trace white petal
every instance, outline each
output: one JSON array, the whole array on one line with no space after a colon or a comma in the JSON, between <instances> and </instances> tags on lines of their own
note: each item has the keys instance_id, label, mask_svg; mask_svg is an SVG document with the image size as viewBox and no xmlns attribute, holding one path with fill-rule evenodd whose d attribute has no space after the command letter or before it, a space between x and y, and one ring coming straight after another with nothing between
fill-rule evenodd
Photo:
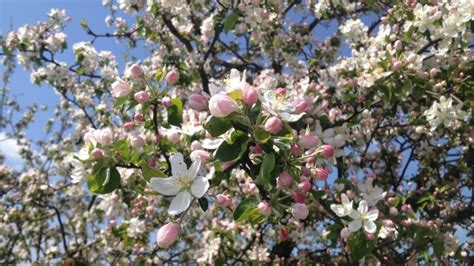
<instances>
[{"instance_id":1,"label":"white petal","mask_svg":"<svg viewBox=\"0 0 474 266\"><path fill-rule=\"evenodd\" d=\"M279 115L282 119L283 120L289 122L294 122L300 119L306 113L295 114L283 113L279 113Z\"/></svg>"},{"instance_id":2,"label":"white petal","mask_svg":"<svg viewBox=\"0 0 474 266\"><path fill-rule=\"evenodd\" d=\"M197 198L201 198L209 188L209 186L210 186L207 178L201 177L199 177L195 179L191 186L191 191L193 195Z\"/></svg>"},{"instance_id":3,"label":"white petal","mask_svg":"<svg viewBox=\"0 0 474 266\"><path fill-rule=\"evenodd\" d=\"M181 176L185 176L187 172L187 167L184 161L183 155L180 153L174 153L170 158L171 167L172 172L172 176L176 177Z\"/></svg>"},{"instance_id":4,"label":"white petal","mask_svg":"<svg viewBox=\"0 0 474 266\"><path fill-rule=\"evenodd\" d=\"M369 233L375 233L377 228L376 227L375 223L374 222L369 220L365 220L364 223L364 230Z\"/></svg>"},{"instance_id":5,"label":"white petal","mask_svg":"<svg viewBox=\"0 0 474 266\"><path fill-rule=\"evenodd\" d=\"M196 177L200 169L201 165L201 160L199 156L196 156L191 166L188 170L187 172L187 176L192 180L194 180Z\"/></svg>"},{"instance_id":6,"label":"white petal","mask_svg":"<svg viewBox=\"0 0 474 266\"><path fill-rule=\"evenodd\" d=\"M337 216L342 217L346 216L347 215L346 210L342 205L331 204L330 209L331 207L331 209Z\"/></svg>"},{"instance_id":7,"label":"white petal","mask_svg":"<svg viewBox=\"0 0 474 266\"><path fill-rule=\"evenodd\" d=\"M206 149L213 150L218 148L224 140L220 138L216 138L218 139L209 140L211 139L204 139L202 143L202 147Z\"/></svg>"},{"instance_id":8,"label":"white petal","mask_svg":"<svg viewBox=\"0 0 474 266\"><path fill-rule=\"evenodd\" d=\"M350 203L350 202L346 194L344 193L342 194L341 195L341 201L343 205L349 205Z\"/></svg>"},{"instance_id":9,"label":"white petal","mask_svg":"<svg viewBox=\"0 0 474 266\"><path fill-rule=\"evenodd\" d=\"M359 212L355 210L351 210L350 214L349 212L349 217L351 217L352 219L356 219L355 220L360 218L360 216Z\"/></svg>"},{"instance_id":10,"label":"white petal","mask_svg":"<svg viewBox=\"0 0 474 266\"><path fill-rule=\"evenodd\" d=\"M173 178L169 177L167 178L151 178L150 183L150 187L151 187L156 191L161 194L167 196L175 195L179 192L180 188L176 186L174 182L173 183Z\"/></svg>"},{"instance_id":11,"label":"white petal","mask_svg":"<svg viewBox=\"0 0 474 266\"><path fill-rule=\"evenodd\" d=\"M355 220L351 222L350 222L348 226L348 228L352 231L350 232L355 232L359 230L361 227L361 220Z\"/></svg>"},{"instance_id":12,"label":"white petal","mask_svg":"<svg viewBox=\"0 0 474 266\"><path fill-rule=\"evenodd\" d=\"M377 209L373 209L368 212L366 216L369 221L374 221L378 218L379 212Z\"/></svg>"},{"instance_id":13,"label":"white petal","mask_svg":"<svg viewBox=\"0 0 474 266\"><path fill-rule=\"evenodd\" d=\"M176 215L181 213L185 211L189 206L191 202L192 198L191 194L187 191L183 191L179 193L178 193L172 201L168 210L169 215Z\"/></svg>"},{"instance_id":14,"label":"white petal","mask_svg":"<svg viewBox=\"0 0 474 266\"><path fill-rule=\"evenodd\" d=\"M359 213L363 214L367 213L368 209L368 205L366 201L365 200L361 200L363 201L360 201L359 205L358 210Z\"/></svg>"}]
</instances>

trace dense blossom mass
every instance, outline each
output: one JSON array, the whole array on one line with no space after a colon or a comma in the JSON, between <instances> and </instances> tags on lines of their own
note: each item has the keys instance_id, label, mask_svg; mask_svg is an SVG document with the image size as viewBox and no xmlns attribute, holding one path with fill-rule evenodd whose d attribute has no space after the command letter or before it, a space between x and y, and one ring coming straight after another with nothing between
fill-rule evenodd
<instances>
[{"instance_id":1,"label":"dense blossom mass","mask_svg":"<svg viewBox=\"0 0 474 266\"><path fill-rule=\"evenodd\" d=\"M414 265L418 263L473 264L472 239L474 151L474 71L473 56L474 4L473 0L333 1L262 1L102 0L104 6L111 14L104 19L111 32L98 34L88 22L70 19L65 10L52 9L45 21L21 27L0 38L0 56L4 69L0 113L1 141L16 141L22 161L21 167L0 166L0 264L58 264L206 264L265 263ZM32 106L20 106L9 83L18 66L30 72L31 82L58 94L58 103L47 122L43 136L33 136L28 133L39 111L46 111L41 98ZM127 48L127 57L95 48L96 40L107 39ZM87 41L68 43L67 25L73 23L82 25ZM73 62L61 61L62 55L73 53ZM139 60L133 53L137 50L147 55Z\"/></svg>"}]
</instances>

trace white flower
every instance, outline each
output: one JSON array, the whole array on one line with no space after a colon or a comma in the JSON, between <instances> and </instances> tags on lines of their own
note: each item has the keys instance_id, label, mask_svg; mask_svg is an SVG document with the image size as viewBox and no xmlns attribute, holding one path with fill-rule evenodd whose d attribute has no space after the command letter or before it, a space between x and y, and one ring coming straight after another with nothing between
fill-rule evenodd
<instances>
[{"instance_id":1,"label":"white flower","mask_svg":"<svg viewBox=\"0 0 474 266\"><path fill-rule=\"evenodd\" d=\"M209 86L209 88L212 96L220 93L228 94L232 94L234 92L238 91L242 91L245 86L246 82L246 71L245 69L241 76L241 74L238 70L234 69L231 69L229 76L229 77L226 81L226 82L225 86L219 86L212 83Z\"/></svg>"},{"instance_id":2,"label":"white flower","mask_svg":"<svg viewBox=\"0 0 474 266\"><path fill-rule=\"evenodd\" d=\"M342 25L339 28L341 32L348 40L351 45L353 45L367 39L367 35L366 34L368 30L368 27L358 19L349 19Z\"/></svg>"},{"instance_id":3,"label":"white flower","mask_svg":"<svg viewBox=\"0 0 474 266\"><path fill-rule=\"evenodd\" d=\"M341 200L342 204L331 204L330 206L331 210L335 212L339 217L343 217L349 215L352 210L353 206L353 201L349 201L348 196L347 198L346 194L341 194Z\"/></svg>"},{"instance_id":4,"label":"white flower","mask_svg":"<svg viewBox=\"0 0 474 266\"><path fill-rule=\"evenodd\" d=\"M127 233L130 237L135 238L144 233L146 228L145 222L138 219L139 218L134 217L128 221Z\"/></svg>"},{"instance_id":5,"label":"white flower","mask_svg":"<svg viewBox=\"0 0 474 266\"><path fill-rule=\"evenodd\" d=\"M383 189L377 186L373 186L373 181L371 178L367 178L365 183L358 183L357 185L362 194L363 199L366 201L369 206L375 206L378 201L382 199L386 196L386 192L383 191Z\"/></svg>"},{"instance_id":6,"label":"white flower","mask_svg":"<svg viewBox=\"0 0 474 266\"><path fill-rule=\"evenodd\" d=\"M354 220L350 222L348 227L352 232L356 232L363 226L364 230L368 233L375 233L377 228L374 222L378 217L379 213L378 209L373 209L368 212L368 206L366 201L362 200L359 204L358 210L352 210L349 216Z\"/></svg>"},{"instance_id":7,"label":"white flower","mask_svg":"<svg viewBox=\"0 0 474 266\"><path fill-rule=\"evenodd\" d=\"M289 122L294 122L300 119L305 113L296 114L292 114L296 109L295 105L288 101L286 97L279 95L272 91L266 91L263 96L262 103L266 111L273 115L278 116L283 120Z\"/></svg>"},{"instance_id":8,"label":"white flower","mask_svg":"<svg viewBox=\"0 0 474 266\"><path fill-rule=\"evenodd\" d=\"M450 98L447 99L445 96L441 96L439 102L435 101L431 107L427 110L424 113L431 127L431 131L434 131L439 125L443 124L447 128L454 126L457 120L461 120L465 118L466 114L462 109L462 104L459 104L453 107L453 100Z\"/></svg>"},{"instance_id":9,"label":"white flower","mask_svg":"<svg viewBox=\"0 0 474 266\"><path fill-rule=\"evenodd\" d=\"M209 188L208 178L201 176L197 177L201 165L201 161L199 157L195 157L191 166L188 170L181 153L175 153L170 158L172 176L167 178L152 178L150 181L150 186L159 193L168 196L175 196L171 202L168 212L171 215L177 215L187 210L191 202L193 196L197 198L201 198Z\"/></svg>"}]
</instances>

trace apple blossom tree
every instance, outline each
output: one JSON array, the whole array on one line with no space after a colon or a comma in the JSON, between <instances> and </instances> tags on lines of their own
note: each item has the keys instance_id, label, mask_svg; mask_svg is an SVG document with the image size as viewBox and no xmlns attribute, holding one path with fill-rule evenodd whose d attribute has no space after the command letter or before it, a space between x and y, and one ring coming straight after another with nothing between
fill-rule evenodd
<instances>
[{"instance_id":1,"label":"apple blossom tree","mask_svg":"<svg viewBox=\"0 0 474 266\"><path fill-rule=\"evenodd\" d=\"M474 148L473 116L474 94L472 35L474 27L474 1L466 0L351 1L347 0L295 1L265 1L103 0L110 32L98 33L87 22L70 20L65 10L52 9L44 21L15 29L0 38L0 55L3 65L0 128L17 141L24 163L21 169L0 165L0 264L34 263L97 264L196 264L291 263L413 265L420 263L474 263L472 248ZM41 108L41 98L36 106L20 106L13 96L9 81L17 66L31 72L31 82L57 93L59 101L45 127L45 135L39 139L25 134ZM110 38L131 50L142 49L148 56L141 60L130 58L122 64L112 52L95 50L96 39ZM80 23L89 39L71 44L63 30L71 23ZM59 61L60 54L74 53L75 62ZM325 38L318 35L327 24L332 32Z\"/></svg>"}]
</instances>

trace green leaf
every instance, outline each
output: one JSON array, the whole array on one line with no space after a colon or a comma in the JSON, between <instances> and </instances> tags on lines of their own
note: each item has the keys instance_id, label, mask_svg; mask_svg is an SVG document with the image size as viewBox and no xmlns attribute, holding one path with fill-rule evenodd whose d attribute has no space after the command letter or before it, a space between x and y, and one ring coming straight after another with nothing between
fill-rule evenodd
<instances>
[{"instance_id":1,"label":"green leaf","mask_svg":"<svg viewBox=\"0 0 474 266\"><path fill-rule=\"evenodd\" d=\"M90 191L95 194L106 194L112 192L120 186L121 179L120 174L115 167L105 168L107 167L101 167L97 169L94 169L92 174L88 177L87 184Z\"/></svg>"},{"instance_id":2,"label":"green leaf","mask_svg":"<svg viewBox=\"0 0 474 266\"><path fill-rule=\"evenodd\" d=\"M178 98L176 98L171 100L171 105L168 109L168 123L172 125L179 126L181 126L182 122L183 110L183 105L182 101Z\"/></svg>"},{"instance_id":3,"label":"green leaf","mask_svg":"<svg viewBox=\"0 0 474 266\"><path fill-rule=\"evenodd\" d=\"M237 132L233 132L231 137L232 143L225 141L220 145L216 151L215 158L223 162L227 162L236 160L240 158L244 154L247 149L247 146L249 139L245 134L246 133L239 131L235 131Z\"/></svg>"},{"instance_id":4,"label":"green leaf","mask_svg":"<svg viewBox=\"0 0 474 266\"><path fill-rule=\"evenodd\" d=\"M232 125L229 119L222 118L218 118L213 116L204 126L204 127L213 137L217 137L228 131L232 126Z\"/></svg>"},{"instance_id":5,"label":"green leaf","mask_svg":"<svg viewBox=\"0 0 474 266\"><path fill-rule=\"evenodd\" d=\"M232 123L236 129L239 129L247 131L254 129L249 118L240 113L235 112L228 116L231 119Z\"/></svg>"},{"instance_id":6,"label":"green leaf","mask_svg":"<svg viewBox=\"0 0 474 266\"><path fill-rule=\"evenodd\" d=\"M442 240L436 240L433 244L433 250L435 255L439 258L441 258L443 256L444 252L444 244Z\"/></svg>"},{"instance_id":7,"label":"green leaf","mask_svg":"<svg viewBox=\"0 0 474 266\"><path fill-rule=\"evenodd\" d=\"M237 10L233 10L231 14L227 17L224 23L223 31L226 33L234 28L238 20L239 16L238 12Z\"/></svg>"},{"instance_id":8,"label":"green leaf","mask_svg":"<svg viewBox=\"0 0 474 266\"><path fill-rule=\"evenodd\" d=\"M275 155L272 153L268 153L264 155L262 163L260 167L260 171L258 176L255 181L255 184L263 186L265 190L270 191L272 187L270 180L271 180L271 174L275 166Z\"/></svg>"},{"instance_id":9,"label":"green leaf","mask_svg":"<svg viewBox=\"0 0 474 266\"><path fill-rule=\"evenodd\" d=\"M233 217L236 222L239 222L244 220L248 218L251 214L254 209L256 209L259 202L257 199L252 197L253 198L248 198L241 201L235 210L233 214Z\"/></svg>"},{"instance_id":10,"label":"green leaf","mask_svg":"<svg viewBox=\"0 0 474 266\"><path fill-rule=\"evenodd\" d=\"M268 142L271 138L271 134L263 129L264 128L258 127L255 129L254 136L258 143L264 144Z\"/></svg>"},{"instance_id":11,"label":"green leaf","mask_svg":"<svg viewBox=\"0 0 474 266\"><path fill-rule=\"evenodd\" d=\"M201 198L199 198L198 201L201 208L204 212L206 212L208 208L209 204L207 198L203 197Z\"/></svg>"},{"instance_id":12,"label":"green leaf","mask_svg":"<svg viewBox=\"0 0 474 266\"><path fill-rule=\"evenodd\" d=\"M348 244L351 251L351 255L356 259L358 260L370 254L373 249L374 249L375 245L375 241L373 241L367 240L365 234L361 231L359 231L351 236L349 239Z\"/></svg>"},{"instance_id":13,"label":"green leaf","mask_svg":"<svg viewBox=\"0 0 474 266\"><path fill-rule=\"evenodd\" d=\"M155 168L153 168L149 167L146 163L142 165L142 173L144 177L147 181L150 181L151 178L156 177L163 178L167 177L163 172Z\"/></svg>"},{"instance_id":14,"label":"green leaf","mask_svg":"<svg viewBox=\"0 0 474 266\"><path fill-rule=\"evenodd\" d=\"M84 30L88 30L88 28L87 23L85 19L82 19L80 24L81 26Z\"/></svg>"},{"instance_id":15,"label":"green leaf","mask_svg":"<svg viewBox=\"0 0 474 266\"><path fill-rule=\"evenodd\" d=\"M129 98L128 96L124 96L122 97L116 98L115 102L114 103L114 107L119 107L123 105Z\"/></svg>"}]
</instances>

